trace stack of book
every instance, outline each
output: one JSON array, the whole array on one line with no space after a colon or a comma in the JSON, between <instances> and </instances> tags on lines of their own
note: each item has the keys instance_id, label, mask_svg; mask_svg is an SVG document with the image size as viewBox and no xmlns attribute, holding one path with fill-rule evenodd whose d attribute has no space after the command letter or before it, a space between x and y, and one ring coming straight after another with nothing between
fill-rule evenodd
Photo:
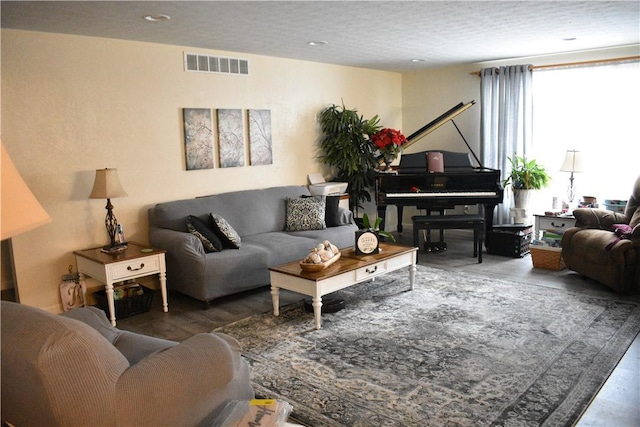
<instances>
[{"instance_id":1,"label":"stack of book","mask_svg":"<svg viewBox=\"0 0 640 427\"><path fill-rule=\"evenodd\" d=\"M213 424L216 427L277 427L284 426L293 408L289 403L272 399L254 399L245 401L232 401L227 404L220 415Z\"/></svg>"}]
</instances>

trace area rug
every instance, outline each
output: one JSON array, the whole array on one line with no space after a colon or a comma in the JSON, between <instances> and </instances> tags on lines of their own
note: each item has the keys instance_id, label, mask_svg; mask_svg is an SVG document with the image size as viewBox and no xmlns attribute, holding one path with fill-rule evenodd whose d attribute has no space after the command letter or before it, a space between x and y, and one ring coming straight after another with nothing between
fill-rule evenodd
<instances>
[{"instance_id":1,"label":"area rug","mask_svg":"<svg viewBox=\"0 0 640 427\"><path fill-rule=\"evenodd\" d=\"M237 338L243 346L243 355L251 365L253 385L258 396L281 399L293 405L295 419L306 425L315 427L328 426L567 426L575 422L614 368L640 329L640 303L637 299L606 293L576 292L480 277L419 266L414 291L409 291L407 271L396 272L339 292L346 302L345 310L322 316L322 329L314 330L313 314L305 312L301 303L283 308L277 318L270 312L253 316L218 329Z\"/></svg>"}]
</instances>

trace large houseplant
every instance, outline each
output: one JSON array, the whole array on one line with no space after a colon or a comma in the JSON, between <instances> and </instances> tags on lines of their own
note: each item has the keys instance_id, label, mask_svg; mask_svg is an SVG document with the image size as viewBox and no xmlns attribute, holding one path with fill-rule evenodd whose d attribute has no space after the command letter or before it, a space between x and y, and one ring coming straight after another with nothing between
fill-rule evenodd
<instances>
[{"instance_id":1,"label":"large houseplant","mask_svg":"<svg viewBox=\"0 0 640 427\"><path fill-rule=\"evenodd\" d=\"M377 165L375 154L375 148L368 139L380 129L378 115L370 119L364 119L356 110L348 109L343 105L341 106L333 105L322 110L319 116L322 135L320 142L320 151L319 160L330 167L334 181L347 182L350 199L350 208L357 213L363 202L372 200L369 190L375 183L375 177L374 170Z\"/></svg>"},{"instance_id":2,"label":"large houseplant","mask_svg":"<svg viewBox=\"0 0 640 427\"><path fill-rule=\"evenodd\" d=\"M525 208L529 195L529 190L538 190L545 187L549 184L550 178L544 167L538 164L536 160L526 160L526 158L518 156L508 159L511 165L511 171L507 178L502 181L505 188L509 183L514 194L515 208Z\"/></svg>"}]
</instances>

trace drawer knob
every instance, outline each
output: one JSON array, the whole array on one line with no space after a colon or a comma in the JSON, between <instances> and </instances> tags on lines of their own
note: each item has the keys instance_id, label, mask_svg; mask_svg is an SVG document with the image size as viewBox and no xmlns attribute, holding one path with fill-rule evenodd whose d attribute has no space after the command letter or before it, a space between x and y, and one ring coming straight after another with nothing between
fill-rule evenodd
<instances>
[{"instance_id":1,"label":"drawer knob","mask_svg":"<svg viewBox=\"0 0 640 427\"><path fill-rule=\"evenodd\" d=\"M370 274L375 273L377 271L377 267L379 266L376 266L371 270L368 268L365 269L366 272Z\"/></svg>"},{"instance_id":2,"label":"drawer knob","mask_svg":"<svg viewBox=\"0 0 640 427\"><path fill-rule=\"evenodd\" d=\"M142 263L141 262L140 267L136 268L131 268L133 267L129 266L127 268L128 271L136 271L140 270L144 268L144 263Z\"/></svg>"}]
</instances>

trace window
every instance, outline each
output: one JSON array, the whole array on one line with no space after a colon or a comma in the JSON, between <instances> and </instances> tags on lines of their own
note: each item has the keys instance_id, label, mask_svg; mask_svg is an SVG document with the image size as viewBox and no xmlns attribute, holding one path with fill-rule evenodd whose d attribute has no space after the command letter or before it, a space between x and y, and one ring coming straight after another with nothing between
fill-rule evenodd
<instances>
[{"instance_id":1,"label":"window","mask_svg":"<svg viewBox=\"0 0 640 427\"><path fill-rule=\"evenodd\" d=\"M583 196L595 196L602 208L606 199L628 199L634 182L640 173L640 62L631 62L604 65L575 67L549 70L536 70L533 74L533 133L531 157L546 167L552 176L551 186L539 194L546 200L540 200L541 206L551 207L552 197L557 196L560 201L566 200L570 173L559 171L567 149L581 150L585 161L585 173L575 173L576 201L581 200Z\"/></svg>"}]
</instances>

